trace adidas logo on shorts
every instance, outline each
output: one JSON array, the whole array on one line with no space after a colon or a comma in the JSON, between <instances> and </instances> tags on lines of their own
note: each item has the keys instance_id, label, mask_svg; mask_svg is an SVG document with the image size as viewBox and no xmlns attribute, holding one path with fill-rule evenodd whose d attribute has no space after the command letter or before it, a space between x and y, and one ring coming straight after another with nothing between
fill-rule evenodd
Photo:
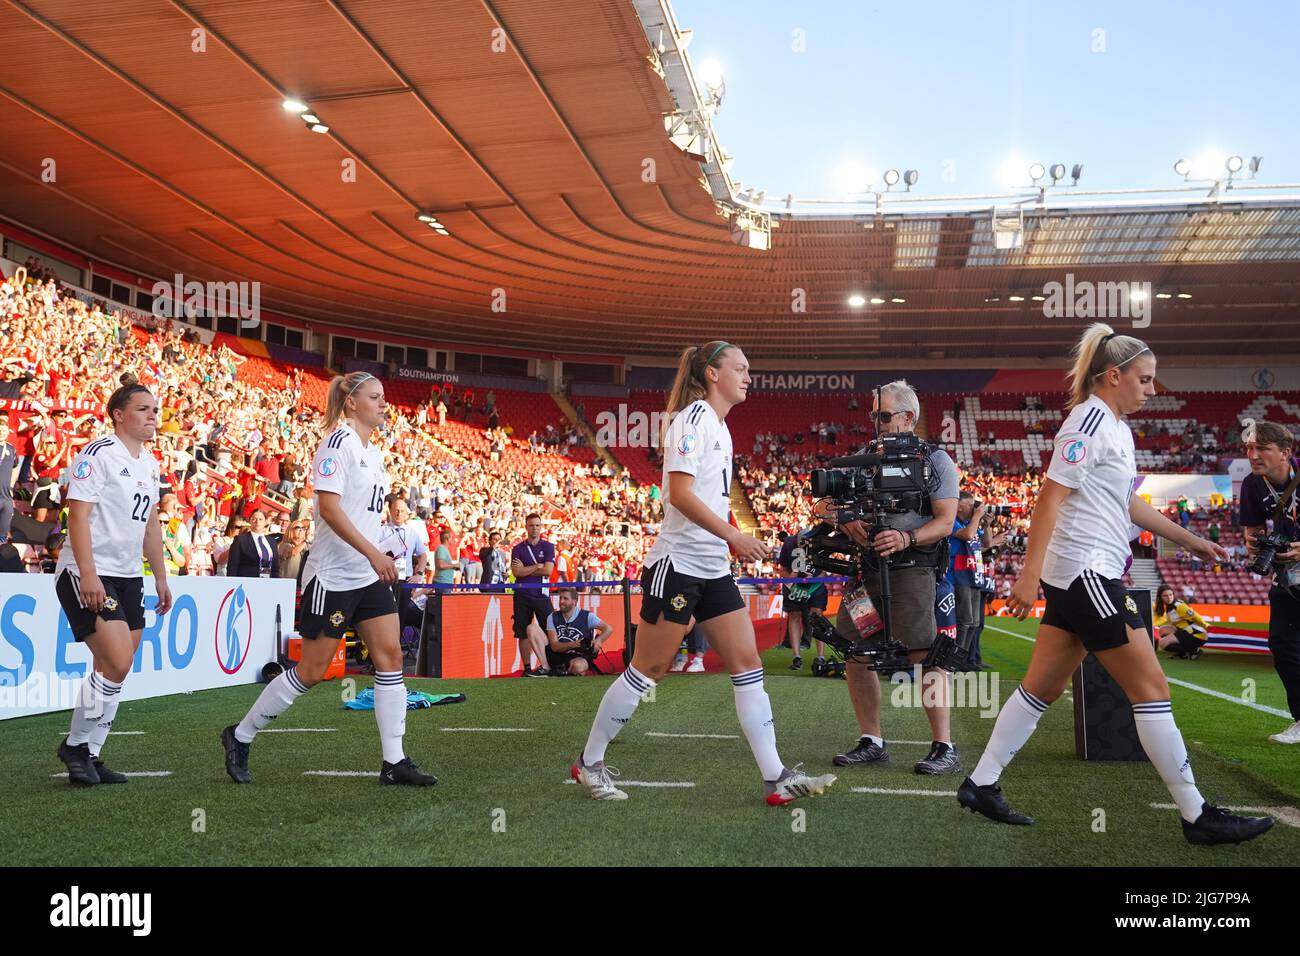
<instances>
[{"instance_id":1,"label":"adidas logo on shorts","mask_svg":"<svg viewBox=\"0 0 1300 956\"><path fill-rule=\"evenodd\" d=\"M119 475L125 477L130 477L131 474L128 468L123 468Z\"/></svg>"}]
</instances>

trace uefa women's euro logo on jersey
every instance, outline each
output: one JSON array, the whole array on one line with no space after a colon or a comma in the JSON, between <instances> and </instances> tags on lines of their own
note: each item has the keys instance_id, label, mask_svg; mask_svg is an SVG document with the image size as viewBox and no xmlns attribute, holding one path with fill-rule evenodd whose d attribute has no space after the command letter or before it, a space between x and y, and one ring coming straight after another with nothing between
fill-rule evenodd
<instances>
[{"instance_id":1,"label":"uefa women's euro logo on jersey","mask_svg":"<svg viewBox=\"0 0 1300 956\"><path fill-rule=\"evenodd\" d=\"M247 658L252 642L252 622L251 605L242 585L228 591L221 603L214 631L214 648L218 664L224 673L233 674L239 671Z\"/></svg>"},{"instance_id":2,"label":"uefa women's euro logo on jersey","mask_svg":"<svg viewBox=\"0 0 1300 956\"><path fill-rule=\"evenodd\" d=\"M677 448L678 453L684 456L690 456L694 454L699 446L699 440L697 435L693 433L685 433L678 439Z\"/></svg>"},{"instance_id":3,"label":"uefa women's euro logo on jersey","mask_svg":"<svg viewBox=\"0 0 1300 956\"><path fill-rule=\"evenodd\" d=\"M319 464L317 470L321 477L328 478L333 476L337 471L338 465L334 458L330 457L322 460Z\"/></svg>"},{"instance_id":4,"label":"uefa women's euro logo on jersey","mask_svg":"<svg viewBox=\"0 0 1300 956\"><path fill-rule=\"evenodd\" d=\"M1081 463L1085 460L1087 452L1085 442L1081 439L1077 439L1065 445L1062 449L1062 457L1068 464L1077 465Z\"/></svg>"},{"instance_id":5,"label":"uefa women's euro logo on jersey","mask_svg":"<svg viewBox=\"0 0 1300 956\"><path fill-rule=\"evenodd\" d=\"M73 477L79 480L83 480L91 476L92 466L90 460L82 460L73 471Z\"/></svg>"}]
</instances>

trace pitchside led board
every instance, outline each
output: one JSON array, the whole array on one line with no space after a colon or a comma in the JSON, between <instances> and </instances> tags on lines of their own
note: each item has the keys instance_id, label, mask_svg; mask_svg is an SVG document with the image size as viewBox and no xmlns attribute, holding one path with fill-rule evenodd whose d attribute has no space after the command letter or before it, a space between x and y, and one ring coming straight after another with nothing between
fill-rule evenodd
<instances>
[{"instance_id":1,"label":"pitchside led board","mask_svg":"<svg viewBox=\"0 0 1300 956\"><path fill-rule=\"evenodd\" d=\"M441 677L449 679L499 677L518 672L523 665L512 629L512 598L508 595L491 595L457 592L443 596L444 616L441 647ZM580 592L579 605L593 612L614 628L596 664L604 674L623 670L622 653L626 643L626 623L622 590L617 588ZM780 594L762 595L750 592L745 595L751 618L757 622L780 617ZM634 592L630 599L631 620L638 621L642 595Z\"/></svg>"},{"instance_id":2,"label":"pitchside led board","mask_svg":"<svg viewBox=\"0 0 1300 956\"><path fill-rule=\"evenodd\" d=\"M282 579L170 576L174 607L160 619L153 611L156 601L152 577L145 576L145 626L132 671L124 686L123 701L257 682L263 665L275 657L277 609L285 632L292 629L294 608L294 581ZM86 645L75 642L69 625L55 595L54 575L0 574L0 719L70 709L92 658Z\"/></svg>"},{"instance_id":3,"label":"pitchside led board","mask_svg":"<svg viewBox=\"0 0 1300 956\"><path fill-rule=\"evenodd\" d=\"M1086 760L1147 760L1138 737L1130 700L1092 654L1088 654L1073 676L1073 686L1076 750L1078 756ZM1153 634L1152 601L1149 590L1130 588L1127 593L1135 602L1149 634Z\"/></svg>"}]
</instances>

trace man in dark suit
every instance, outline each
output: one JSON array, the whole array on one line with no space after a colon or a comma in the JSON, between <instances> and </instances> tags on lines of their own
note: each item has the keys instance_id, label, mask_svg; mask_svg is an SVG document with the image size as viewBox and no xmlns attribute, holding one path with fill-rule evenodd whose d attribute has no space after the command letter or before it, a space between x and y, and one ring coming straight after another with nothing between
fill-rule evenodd
<instances>
[{"instance_id":1,"label":"man in dark suit","mask_svg":"<svg viewBox=\"0 0 1300 956\"><path fill-rule=\"evenodd\" d=\"M276 545L267 535L268 519L265 510L256 510L250 517L249 529L234 539L227 564L227 577L278 577L279 565Z\"/></svg>"}]
</instances>

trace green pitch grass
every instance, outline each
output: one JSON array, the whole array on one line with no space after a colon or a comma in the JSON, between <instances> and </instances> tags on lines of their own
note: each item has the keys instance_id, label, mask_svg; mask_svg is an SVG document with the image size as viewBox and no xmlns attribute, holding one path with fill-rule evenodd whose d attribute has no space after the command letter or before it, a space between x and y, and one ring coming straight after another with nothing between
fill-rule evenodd
<instances>
[{"instance_id":1,"label":"green pitch grass","mask_svg":"<svg viewBox=\"0 0 1300 956\"><path fill-rule=\"evenodd\" d=\"M144 734L112 736L103 756L122 771L171 771L168 777L140 777L125 785L75 789L50 775L63 769L54 754L68 715L55 714L0 723L0 862L9 865L512 865L516 864L873 865L1300 865L1300 829L1281 822L1253 844L1213 849L1188 846L1182 838L1176 811L1150 808L1170 797L1146 763L1083 763L1073 754L1073 722L1068 698L1054 704L1002 782L1014 805L1039 819L1029 829L996 825L960 809L951 795L855 793L851 788L953 792L961 777L920 777L911 771L930 734L921 709L887 706L883 717L893 762L883 767L842 771L827 796L770 809L737 722L726 676L670 674L610 748L609 761L627 780L694 783L694 788L630 788L627 802L596 803L565 782L608 678L410 682L412 689L466 693L468 702L408 713L407 752L442 778L434 789L381 788L375 778L306 776L305 770L378 771L379 757L373 714L342 710L338 683L320 685L273 726L283 728L333 728L333 732L263 734L252 747L252 786L236 786L225 776L218 732L243 714L261 688L252 686L123 704L114 729ZM1300 807L1300 750L1267 742L1288 720L1174 685L1173 700L1202 792L1222 805ZM857 736L843 682L788 672L789 650L774 649L765 656L782 756L822 772ZM1163 660L1170 676L1236 697L1253 678L1257 703L1283 709L1282 690L1265 657L1211 653L1196 662ZM983 656L999 673L1003 700L1022 676L1032 646L1025 638L986 629ZM966 767L973 767L994 724L973 706L954 713L954 733ZM1028 637L1037 626L993 619L991 625ZM526 732L445 732L447 727L532 728ZM736 735L736 739L661 737L649 733Z\"/></svg>"}]
</instances>

